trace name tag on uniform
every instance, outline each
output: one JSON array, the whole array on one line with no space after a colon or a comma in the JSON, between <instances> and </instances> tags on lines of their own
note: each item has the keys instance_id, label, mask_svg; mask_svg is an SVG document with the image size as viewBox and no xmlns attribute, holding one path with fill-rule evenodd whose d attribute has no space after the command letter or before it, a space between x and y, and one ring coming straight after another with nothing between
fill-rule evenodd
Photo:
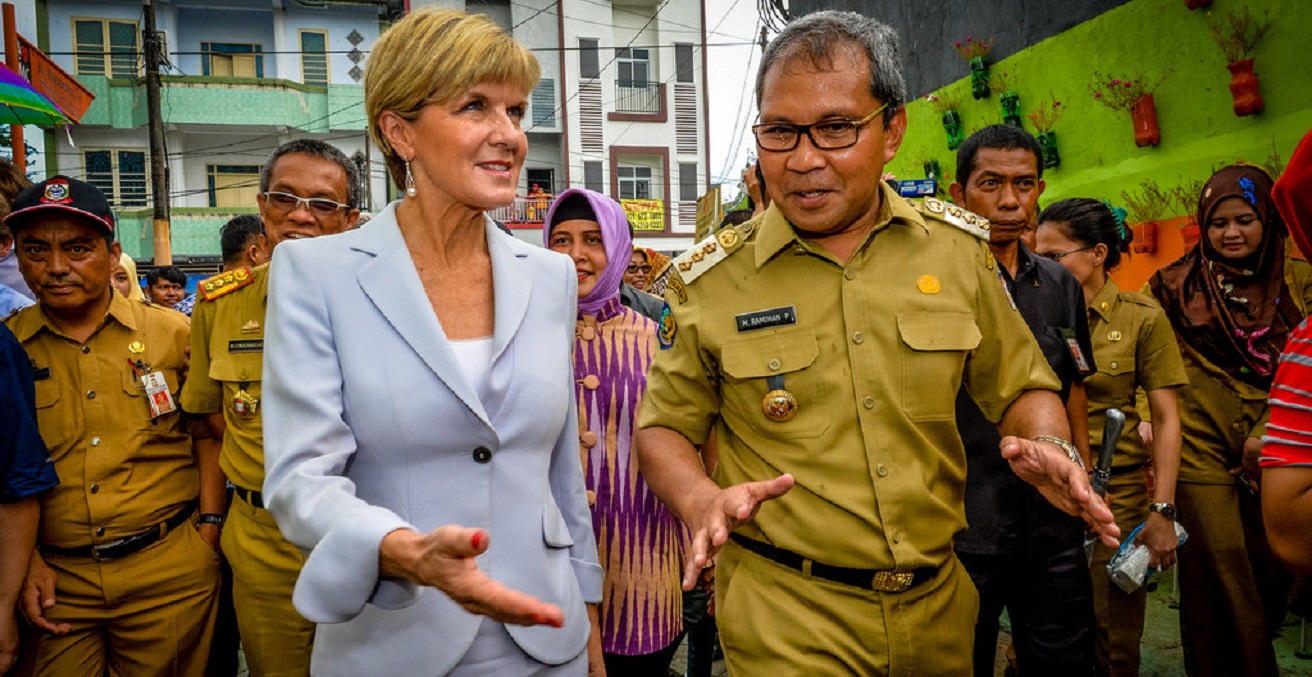
<instances>
[{"instance_id":1,"label":"name tag on uniform","mask_svg":"<svg viewBox=\"0 0 1312 677\"><path fill-rule=\"evenodd\" d=\"M1074 330L1062 328L1060 332L1070 351L1080 373L1087 376L1092 372L1091 367L1082 350L1076 337Z\"/></svg>"},{"instance_id":2,"label":"name tag on uniform","mask_svg":"<svg viewBox=\"0 0 1312 677\"><path fill-rule=\"evenodd\" d=\"M166 381L162 372L156 371L143 375L142 382L145 389L147 401L150 407L152 419L176 411L177 407L170 392Z\"/></svg>"},{"instance_id":3,"label":"name tag on uniform","mask_svg":"<svg viewBox=\"0 0 1312 677\"><path fill-rule=\"evenodd\" d=\"M235 339L229 341L228 350L229 353L245 353L262 352L263 346L263 339Z\"/></svg>"},{"instance_id":4,"label":"name tag on uniform","mask_svg":"<svg viewBox=\"0 0 1312 677\"><path fill-rule=\"evenodd\" d=\"M41 368L33 365L33 377L34 381L45 380L51 378L51 369L48 367Z\"/></svg>"},{"instance_id":5,"label":"name tag on uniform","mask_svg":"<svg viewBox=\"0 0 1312 677\"><path fill-rule=\"evenodd\" d=\"M740 314L735 316L738 333L746 332L774 327L793 325L797 323L796 311L794 306L788 306Z\"/></svg>"}]
</instances>

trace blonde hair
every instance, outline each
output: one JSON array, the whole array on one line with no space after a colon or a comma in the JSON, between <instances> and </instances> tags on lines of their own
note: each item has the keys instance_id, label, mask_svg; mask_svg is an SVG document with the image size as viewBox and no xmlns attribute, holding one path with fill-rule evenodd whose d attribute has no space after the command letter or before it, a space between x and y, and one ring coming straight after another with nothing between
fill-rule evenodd
<instances>
[{"instance_id":1,"label":"blonde hair","mask_svg":"<svg viewBox=\"0 0 1312 677\"><path fill-rule=\"evenodd\" d=\"M536 87L542 71L533 53L485 15L429 6L409 14L384 33L372 48L365 74L365 106L371 137L383 152L393 181L399 186L403 184L405 163L380 130L379 121L383 112L390 111L408 121L414 121L428 103L446 104L479 83L508 83L522 88L526 94Z\"/></svg>"}]
</instances>

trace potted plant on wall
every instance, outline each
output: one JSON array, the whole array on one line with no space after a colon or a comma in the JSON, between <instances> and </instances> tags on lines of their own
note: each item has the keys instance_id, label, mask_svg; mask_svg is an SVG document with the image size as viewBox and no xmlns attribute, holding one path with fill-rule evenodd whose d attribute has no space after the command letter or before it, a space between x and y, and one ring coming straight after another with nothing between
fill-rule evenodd
<instances>
[{"instance_id":1,"label":"potted plant on wall","mask_svg":"<svg viewBox=\"0 0 1312 677\"><path fill-rule=\"evenodd\" d=\"M1114 77L1095 72L1094 81L1089 87L1092 94L1096 100L1110 108L1130 113L1134 124L1135 142L1138 147L1156 146L1160 141L1160 135L1153 93L1170 74L1165 72L1158 78L1150 80L1147 76L1140 74L1133 77Z\"/></svg>"},{"instance_id":2,"label":"potted plant on wall","mask_svg":"<svg viewBox=\"0 0 1312 677\"><path fill-rule=\"evenodd\" d=\"M1015 88L1015 75L1008 70L1000 74L993 74L990 78L988 84L991 92L999 95L999 99L1003 115L1003 123L1015 126L1021 126L1021 119L1019 111L1020 100L1019 95Z\"/></svg>"},{"instance_id":3,"label":"potted plant on wall","mask_svg":"<svg viewBox=\"0 0 1312 677\"><path fill-rule=\"evenodd\" d=\"M1217 16L1208 16L1208 25L1213 37L1226 59L1232 78L1230 89L1234 100L1233 109L1237 117L1255 114L1263 109L1264 103L1260 93L1258 76L1254 72L1254 59L1250 56L1257 44L1271 27L1269 11L1259 19L1246 7Z\"/></svg>"},{"instance_id":4,"label":"potted plant on wall","mask_svg":"<svg viewBox=\"0 0 1312 677\"><path fill-rule=\"evenodd\" d=\"M1042 151L1044 168L1057 168L1061 162L1057 146L1057 138L1053 129L1066 105L1056 99L1054 95L1041 102L1038 109L1027 114L1038 133L1037 138Z\"/></svg>"},{"instance_id":5,"label":"potted plant on wall","mask_svg":"<svg viewBox=\"0 0 1312 677\"><path fill-rule=\"evenodd\" d=\"M1181 183L1170 190L1169 197L1176 212L1183 215L1184 221L1181 227L1185 250L1187 251L1197 244L1201 236L1201 228L1197 218L1197 207L1199 199L1205 184L1205 180L1200 178L1191 180L1181 178Z\"/></svg>"},{"instance_id":6,"label":"potted plant on wall","mask_svg":"<svg viewBox=\"0 0 1312 677\"><path fill-rule=\"evenodd\" d=\"M1132 226L1133 236L1131 247L1132 253L1149 254L1156 252L1158 239L1158 222L1166 216L1173 203L1173 198L1168 191L1164 191L1155 180L1147 179L1141 182L1138 190L1122 191L1121 197L1127 208L1129 219L1137 225Z\"/></svg>"},{"instance_id":7,"label":"potted plant on wall","mask_svg":"<svg viewBox=\"0 0 1312 677\"><path fill-rule=\"evenodd\" d=\"M953 46L962 58L971 66L971 86L972 96L976 99L986 99L989 95L989 66L987 57L991 50L993 38L983 38L977 39L972 36L967 36L966 40L954 42Z\"/></svg>"},{"instance_id":8,"label":"potted plant on wall","mask_svg":"<svg viewBox=\"0 0 1312 677\"><path fill-rule=\"evenodd\" d=\"M946 132L948 149L955 150L960 146L964 139L962 122L958 111L963 98L958 90L951 88L946 88L925 97L931 107L939 116Z\"/></svg>"}]
</instances>

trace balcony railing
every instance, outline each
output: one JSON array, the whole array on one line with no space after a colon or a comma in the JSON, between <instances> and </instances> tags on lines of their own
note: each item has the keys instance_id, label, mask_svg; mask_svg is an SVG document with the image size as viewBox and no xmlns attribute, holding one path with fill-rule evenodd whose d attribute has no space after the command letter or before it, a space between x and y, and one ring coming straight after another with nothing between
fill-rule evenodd
<instances>
[{"instance_id":1,"label":"balcony railing","mask_svg":"<svg viewBox=\"0 0 1312 677\"><path fill-rule=\"evenodd\" d=\"M547 213L554 201L554 196L546 197L522 198L517 197L511 205L486 212L490 217L512 227L532 224L539 225L544 221Z\"/></svg>"},{"instance_id":2,"label":"balcony railing","mask_svg":"<svg viewBox=\"0 0 1312 677\"><path fill-rule=\"evenodd\" d=\"M661 113L660 82L633 82L617 81L615 91L615 110L619 112L653 114Z\"/></svg>"}]
</instances>

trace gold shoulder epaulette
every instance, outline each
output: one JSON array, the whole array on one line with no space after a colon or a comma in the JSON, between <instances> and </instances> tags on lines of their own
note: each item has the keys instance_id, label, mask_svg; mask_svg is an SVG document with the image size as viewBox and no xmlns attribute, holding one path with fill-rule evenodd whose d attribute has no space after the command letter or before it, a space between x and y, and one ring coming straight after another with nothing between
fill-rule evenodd
<instances>
[{"instance_id":1,"label":"gold shoulder epaulette","mask_svg":"<svg viewBox=\"0 0 1312 677\"><path fill-rule=\"evenodd\" d=\"M727 227L700 241L691 248L671 261L671 266L677 269L682 281L689 284L723 260L730 254L740 248L752 228L749 224Z\"/></svg>"},{"instance_id":2,"label":"gold shoulder epaulette","mask_svg":"<svg viewBox=\"0 0 1312 677\"><path fill-rule=\"evenodd\" d=\"M249 267L244 266L239 268L216 275L201 282L199 288L202 299L212 301L254 282L256 277Z\"/></svg>"},{"instance_id":3,"label":"gold shoulder epaulette","mask_svg":"<svg viewBox=\"0 0 1312 677\"><path fill-rule=\"evenodd\" d=\"M987 242L989 238L989 221L985 218L963 209L956 205L946 203L936 198L927 198L917 205L919 210Z\"/></svg>"}]
</instances>

